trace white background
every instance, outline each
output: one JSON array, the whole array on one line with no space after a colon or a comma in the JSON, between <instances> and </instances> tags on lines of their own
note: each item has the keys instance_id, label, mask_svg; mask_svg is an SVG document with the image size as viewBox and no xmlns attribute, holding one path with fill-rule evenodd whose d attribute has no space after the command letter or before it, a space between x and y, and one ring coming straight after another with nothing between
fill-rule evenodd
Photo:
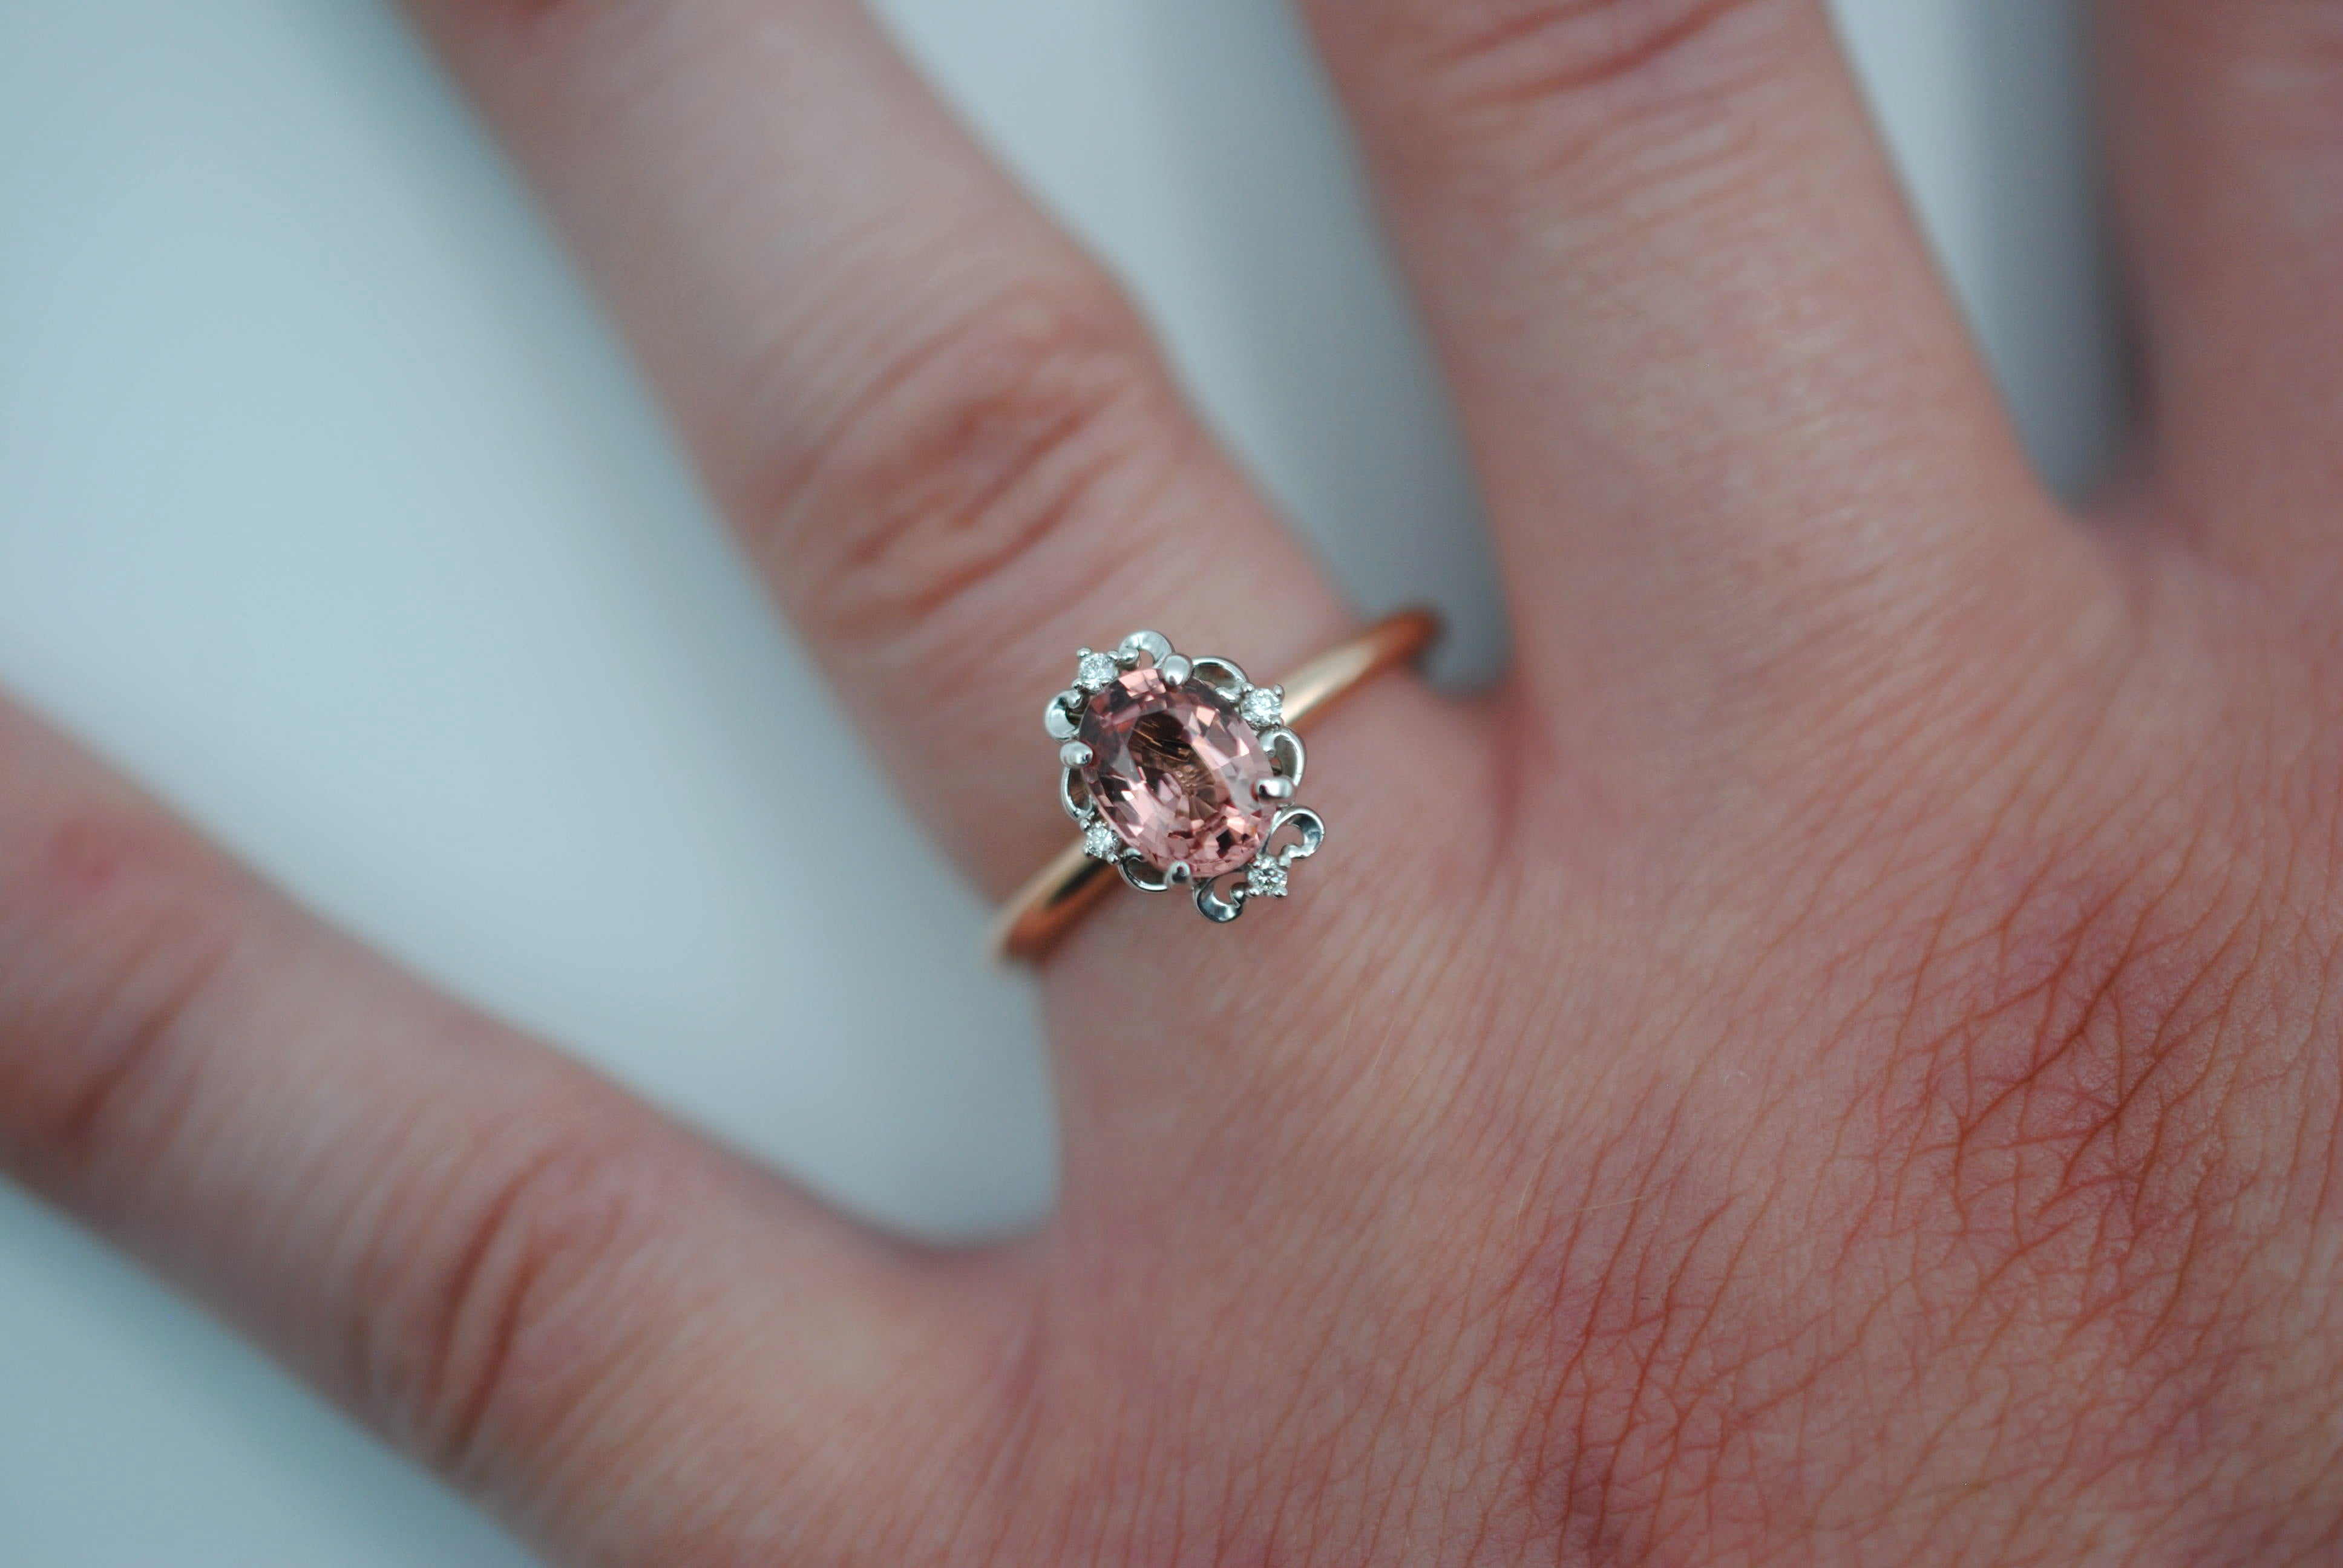
<instances>
[{"instance_id":1,"label":"white background","mask_svg":"<svg viewBox=\"0 0 2343 1568\"><path fill-rule=\"evenodd\" d=\"M179 804L316 906L488 1007L545 1032L862 1211L930 1234L1014 1227L1046 1209L1055 1171L1046 1082L1026 985L976 958L981 912L925 846L901 839L885 787L737 564L574 280L482 136L388 10L373 0L7 0L0 5L0 679ZM994 146L1131 280L1218 426L1370 607L1433 593L1460 624L1446 672L1469 679L1499 661L1503 638L1467 479L1419 337L1377 242L1342 128L1294 26L1271 0L890 0L899 31ZM42 1209L0 1188L0 1564L7 1568L512 1564L523 1554L205 1321ZM2042 0L1846 0L1841 14L1926 217L2039 457L2070 485L2104 454L2119 410L2069 8Z\"/></svg>"}]
</instances>

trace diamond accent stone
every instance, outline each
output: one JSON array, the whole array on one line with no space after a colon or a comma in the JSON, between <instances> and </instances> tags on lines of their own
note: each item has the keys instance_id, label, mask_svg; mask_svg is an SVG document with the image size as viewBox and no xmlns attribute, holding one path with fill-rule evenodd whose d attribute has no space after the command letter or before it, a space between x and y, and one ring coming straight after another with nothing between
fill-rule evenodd
<instances>
[{"instance_id":1,"label":"diamond accent stone","mask_svg":"<svg viewBox=\"0 0 2343 1568\"><path fill-rule=\"evenodd\" d=\"M1240 705L1240 716L1256 729L1267 730L1278 728L1282 724L1282 689L1276 687L1253 687L1245 692Z\"/></svg>"},{"instance_id":2,"label":"diamond accent stone","mask_svg":"<svg viewBox=\"0 0 2343 1568\"><path fill-rule=\"evenodd\" d=\"M1254 785L1274 775L1269 756L1228 697L1198 679L1173 686L1151 668L1125 672L1092 697L1082 710L1078 735L1091 749L1092 761L1078 770L1089 799L1116 836L1160 871L1183 860L1199 881L1242 868L1253 859L1266 838L1276 807L1255 798Z\"/></svg>"},{"instance_id":3,"label":"diamond accent stone","mask_svg":"<svg viewBox=\"0 0 2343 1568\"><path fill-rule=\"evenodd\" d=\"M1101 822L1094 821L1086 828L1084 834L1084 850L1091 858L1111 862L1120 859L1123 847L1122 842L1111 828Z\"/></svg>"},{"instance_id":4,"label":"diamond accent stone","mask_svg":"<svg viewBox=\"0 0 2343 1568\"><path fill-rule=\"evenodd\" d=\"M1122 672L1111 655L1085 649L1079 654L1077 685L1084 691L1096 693L1115 681Z\"/></svg>"},{"instance_id":5,"label":"diamond accent stone","mask_svg":"<svg viewBox=\"0 0 2343 1568\"><path fill-rule=\"evenodd\" d=\"M1264 858L1254 860L1248 869L1246 885L1249 895L1254 897L1285 898L1288 890L1288 868L1276 859Z\"/></svg>"}]
</instances>

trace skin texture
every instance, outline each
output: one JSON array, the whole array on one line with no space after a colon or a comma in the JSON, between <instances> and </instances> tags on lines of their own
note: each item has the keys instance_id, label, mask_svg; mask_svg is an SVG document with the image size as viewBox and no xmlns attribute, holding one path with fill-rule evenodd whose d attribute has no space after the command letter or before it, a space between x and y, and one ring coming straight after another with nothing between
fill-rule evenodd
<instances>
[{"instance_id":1,"label":"skin texture","mask_svg":"<svg viewBox=\"0 0 2343 1568\"><path fill-rule=\"evenodd\" d=\"M1303 9L1351 108L1469 428L1507 574L1519 657L1503 690L1463 705L1391 678L1313 734L1312 799L1343 831L1282 905L1226 933L1134 898L1101 908L1044 971L1067 1131L1064 1203L1041 1234L980 1254L931 1254L860 1233L540 1048L428 993L262 889L31 718L0 707L0 1165L176 1278L565 1563L603 1564L2285 1563L2343 1553L2343 7L2322 0L2127 0L2102 12L2109 148L2142 340L2147 418L2119 483L2079 517L2039 490L1913 233L1818 11L1798 0L1311 0ZM415 0L418 20L502 130L584 259L774 590L856 709L921 714L876 736L911 806L996 895L1061 841L1032 717L1075 648L1147 623L1274 671L1352 618L1181 407L1127 305L964 141L859 14L834 0ZM1226 585L1185 569L1200 548L1249 566ZM1232 938L1274 990L1227 979Z\"/></svg>"}]
</instances>

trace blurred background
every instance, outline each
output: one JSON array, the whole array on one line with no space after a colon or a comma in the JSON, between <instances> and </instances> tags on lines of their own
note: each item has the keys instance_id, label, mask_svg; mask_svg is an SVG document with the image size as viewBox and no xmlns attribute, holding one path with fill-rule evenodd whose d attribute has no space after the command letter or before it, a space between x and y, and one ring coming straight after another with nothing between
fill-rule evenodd
<instances>
[{"instance_id":1,"label":"blurred background","mask_svg":"<svg viewBox=\"0 0 2343 1568\"><path fill-rule=\"evenodd\" d=\"M324 912L484 1006L545 1034L878 1221L926 1235L980 1235L1027 1224L1050 1205L1056 1163L1047 1078L1029 984L979 958L984 912L899 818L851 730L746 577L568 267L497 156L389 6L376 0L6 0L0 4L0 683L79 734ZM1419 332L1380 245L1344 132L1294 24L1272 0L884 0L886 19L986 140L1131 283L1211 418L1366 607L1434 597L1456 624L1442 674L1470 682L1501 664L1504 634L1468 477ZM466 1568L527 1562L517 1547L190 1310L22 1196L0 1187L0 1563L9 1568ZM2090 158L2079 17L2065 0L1843 0L1842 24L1926 222L2039 462L2062 487L2086 484L2122 426L2122 377Z\"/></svg>"}]
</instances>

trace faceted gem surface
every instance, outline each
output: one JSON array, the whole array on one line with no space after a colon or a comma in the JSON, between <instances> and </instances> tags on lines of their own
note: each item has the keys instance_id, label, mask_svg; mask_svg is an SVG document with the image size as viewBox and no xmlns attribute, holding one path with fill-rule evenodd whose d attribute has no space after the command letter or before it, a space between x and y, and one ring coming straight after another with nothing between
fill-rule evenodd
<instances>
[{"instance_id":1,"label":"faceted gem surface","mask_svg":"<svg viewBox=\"0 0 2343 1568\"><path fill-rule=\"evenodd\" d=\"M1232 702L1198 678L1173 688L1152 668L1123 673L1090 699L1083 710L1077 737L1091 747L1093 759L1079 772L1103 821L1158 870L1184 860L1200 881L1242 867L1258 853L1276 808L1254 798L1255 784L1274 775L1271 760Z\"/></svg>"}]
</instances>

